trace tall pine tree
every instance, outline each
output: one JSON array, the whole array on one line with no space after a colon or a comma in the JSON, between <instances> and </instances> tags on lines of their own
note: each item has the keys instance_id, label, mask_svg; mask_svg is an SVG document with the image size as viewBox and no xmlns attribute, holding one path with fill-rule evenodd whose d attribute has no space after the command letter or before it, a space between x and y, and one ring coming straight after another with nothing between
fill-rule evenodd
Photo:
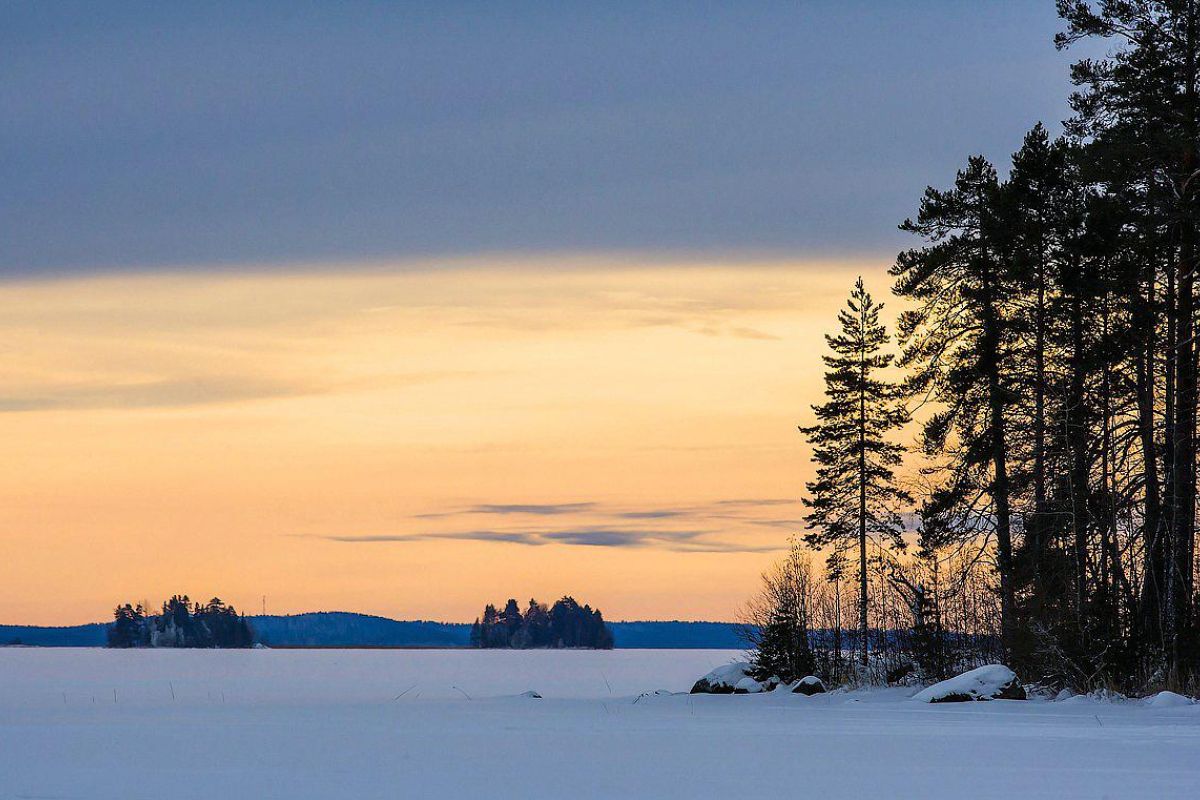
<instances>
[{"instance_id":1,"label":"tall pine tree","mask_svg":"<svg viewBox=\"0 0 1200 800\"><path fill-rule=\"evenodd\" d=\"M995 539L1001 603L1001 636L1005 651L1012 654L1016 631L1009 415L1015 399L1012 355L1016 330L1009 304L1018 286L1014 284L1011 222L994 166L981 156L974 156L958 174L954 186L948 190L926 189L916 220L906 220L900 227L925 239L926 246L901 253L890 273L896 277L894 292L916 303L899 317L899 335L904 348L899 364L911 368L910 389L939 404L941 409L924 422L922 445L927 454L946 457L947 487L944 497L957 501L957 515L968 522L963 531L978 533L990 527Z\"/></svg>"},{"instance_id":2,"label":"tall pine tree","mask_svg":"<svg viewBox=\"0 0 1200 800\"><path fill-rule=\"evenodd\" d=\"M912 500L896 483L894 470L902 461L903 448L887 438L908 420L897 386L879 374L891 365L894 356L882 351L889 338L879 316L883 305L875 303L859 277L844 310L839 311L840 334L825 337L832 355L822 356L827 368L825 375L826 402L813 407L818 423L801 429L813 447L813 458L818 466L816 480L807 484L806 519L811 529L805 541L815 547L846 545L847 540L858 543L859 645L861 664L867 664L868 612L867 543L873 536L901 549L903 526L897 507Z\"/></svg>"}]
</instances>

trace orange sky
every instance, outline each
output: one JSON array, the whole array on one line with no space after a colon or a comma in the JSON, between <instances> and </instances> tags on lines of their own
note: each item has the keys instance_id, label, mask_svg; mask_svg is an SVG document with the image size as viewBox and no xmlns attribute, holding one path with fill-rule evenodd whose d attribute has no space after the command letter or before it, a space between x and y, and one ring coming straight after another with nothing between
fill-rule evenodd
<instances>
[{"instance_id":1,"label":"orange sky","mask_svg":"<svg viewBox=\"0 0 1200 800\"><path fill-rule=\"evenodd\" d=\"M0 466L0 623L66 624L103 619L118 600L159 600L176 591L223 598L256 612L265 593L272 614L336 608L405 618L472 619L485 601L574 594L616 618L731 618L797 523L808 452L795 425L810 421L809 404L819 399L821 338L860 271L877 297L887 299L886 259L841 262L671 263L624 255L424 264L306 265L302 271L250 269L0 283L0 434L9 455Z\"/></svg>"}]
</instances>

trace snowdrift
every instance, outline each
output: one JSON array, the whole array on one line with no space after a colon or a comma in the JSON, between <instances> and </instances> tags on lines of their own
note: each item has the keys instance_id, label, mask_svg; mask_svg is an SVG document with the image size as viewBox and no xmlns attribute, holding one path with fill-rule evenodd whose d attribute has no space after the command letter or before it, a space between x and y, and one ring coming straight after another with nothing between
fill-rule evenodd
<instances>
[{"instance_id":1,"label":"snowdrift","mask_svg":"<svg viewBox=\"0 0 1200 800\"><path fill-rule=\"evenodd\" d=\"M1151 697L1146 698L1145 705L1155 708L1173 708L1193 705L1196 701L1188 697L1169 691L1163 691Z\"/></svg>"},{"instance_id":2,"label":"snowdrift","mask_svg":"<svg viewBox=\"0 0 1200 800\"><path fill-rule=\"evenodd\" d=\"M773 690L780 682L776 677L761 683L749 674L751 668L748 662L734 662L714 669L696 682L689 693L728 694L753 694Z\"/></svg>"},{"instance_id":3,"label":"snowdrift","mask_svg":"<svg viewBox=\"0 0 1200 800\"><path fill-rule=\"evenodd\" d=\"M750 667L748 662L734 662L714 669L698 680L691 689L691 693L730 694L734 693L739 683L748 678L753 681L748 674Z\"/></svg>"},{"instance_id":4,"label":"snowdrift","mask_svg":"<svg viewBox=\"0 0 1200 800\"><path fill-rule=\"evenodd\" d=\"M823 682L816 676L809 675L796 682L792 692L810 696L816 694L824 693L827 691Z\"/></svg>"},{"instance_id":5,"label":"snowdrift","mask_svg":"<svg viewBox=\"0 0 1200 800\"><path fill-rule=\"evenodd\" d=\"M921 702L936 703L997 700L995 699L1026 700L1026 693L1015 673L1004 665L993 664L980 667L931 686L914 695L912 699Z\"/></svg>"}]
</instances>

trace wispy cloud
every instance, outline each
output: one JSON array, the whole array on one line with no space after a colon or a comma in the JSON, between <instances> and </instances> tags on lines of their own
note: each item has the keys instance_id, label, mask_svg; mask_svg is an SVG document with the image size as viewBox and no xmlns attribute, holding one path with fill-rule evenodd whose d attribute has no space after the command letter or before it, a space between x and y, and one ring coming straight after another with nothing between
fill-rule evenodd
<instances>
[{"instance_id":1,"label":"wispy cloud","mask_svg":"<svg viewBox=\"0 0 1200 800\"><path fill-rule=\"evenodd\" d=\"M442 539L508 543L519 544L534 546L544 544L541 534L535 532L480 530L466 531L427 534L421 537L425 539Z\"/></svg>"},{"instance_id":2,"label":"wispy cloud","mask_svg":"<svg viewBox=\"0 0 1200 800\"><path fill-rule=\"evenodd\" d=\"M716 337L727 336L744 339L766 341L779 341L783 338L751 327L743 326L705 325L694 329L696 332L703 335Z\"/></svg>"},{"instance_id":3,"label":"wispy cloud","mask_svg":"<svg viewBox=\"0 0 1200 800\"><path fill-rule=\"evenodd\" d=\"M544 544L539 534L527 532L484 530L465 531L438 533L422 532L405 534L321 535L304 535L300 538L311 538L344 543L407 543L441 539L509 543L531 545Z\"/></svg>"},{"instance_id":4,"label":"wispy cloud","mask_svg":"<svg viewBox=\"0 0 1200 800\"><path fill-rule=\"evenodd\" d=\"M431 370L418 372L385 374L366 379L335 382L287 377L268 377L237 371L215 374L199 374L129 380L113 380L82 383L9 385L0 397L0 413L64 410L95 410L181 408L268 399L309 396L376 387L398 387L413 386L450 378L469 377L477 372Z\"/></svg>"},{"instance_id":5,"label":"wispy cloud","mask_svg":"<svg viewBox=\"0 0 1200 800\"><path fill-rule=\"evenodd\" d=\"M313 538L336 542L355 543L388 543L417 541L424 537L420 535L387 534L383 535L301 535L296 538Z\"/></svg>"},{"instance_id":6,"label":"wispy cloud","mask_svg":"<svg viewBox=\"0 0 1200 800\"><path fill-rule=\"evenodd\" d=\"M123 383L43 387L37 386L18 388L0 396L0 413L58 410L112 409L142 409L196 406L259 399L308 395L324 391L323 387L301 381L275 380L255 377L234 375L170 379Z\"/></svg>"},{"instance_id":7,"label":"wispy cloud","mask_svg":"<svg viewBox=\"0 0 1200 800\"><path fill-rule=\"evenodd\" d=\"M747 519L746 522L758 526L786 529L795 529L805 527L804 520L794 519L785 519Z\"/></svg>"},{"instance_id":8,"label":"wispy cloud","mask_svg":"<svg viewBox=\"0 0 1200 800\"><path fill-rule=\"evenodd\" d=\"M624 519L662 519L689 516L694 514L694 511L674 509L657 509L655 510L641 510L618 512L613 514L613 516Z\"/></svg>"},{"instance_id":9,"label":"wispy cloud","mask_svg":"<svg viewBox=\"0 0 1200 800\"><path fill-rule=\"evenodd\" d=\"M408 543L422 541L457 540L533 546L556 545L613 548L656 548L684 552L765 552L780 549L775 545L765 545L712 538L714 531L705 530L633 529L599 527L514 531L500 531L487 529L444 532L423 532L407 534L353 535L318 535L305 537L341 543Z\"/></svg>"},{"instance_id":10,"label":"wispy cloud","mask_svg":"<svg viewBox=\"0 0 1200 800\"><path fill-rule=\"evenodd\" d=\"M797 500L780 498L737 498L718 500L703 504L657 508L626 508L598 501L585 501L561 503L480 503L439 511L413 515L417 519L443 518L464 515L494 515L503 516L518 515L549 516L585 514L616 519L636 520L641 519L660 519L709 516L723 518L731 518L738 513L748 513L754 509L797 504Z\"/></svg>"},{"instance_id":11,"label":"wispy cloud","mask_svg":"<svg viewBox=\"0 0 1200 800\"><path fill-rule=\"evenodd\" d=\"M659 545L669 548L691 541L712 532L700 530L632 530L597 528L546 532L542 534L546 540L566 544L600 547L641 547Z\"/></svg>"},{"instance_id":12,"label":"wispy cloud","mask_svg":"<svg viewBox=\"0 0 1200 800\"><path fill-rule=\"evenodd\" d=\"M441 511L416 514L413 519L436 519L468 515L485 515L508 516L522 515L541 516L553 516L585 513L595 508L597 504L593 502L573 502L569 503L483 503Z\"/></svg>"},{"instance_id":13,"label":"wispy cloud","mask_svg":"<svg viewBox=\"0 0 1200 800\"><path fill-rule=\"evenodd\" d=\"M769 509L795 504L796 500L781 498L730 498L692 505L684 504L659 507L630 507L597 500L559 503L475 503L444 510L414 515L413 519L428 520L489 516L498 518L496 528L417 532L397 535L334 535L317 537L338 542L399 542L453 540L516 544L531 546L559 545L610 548L651 548L683 552L769 552L781 549L784 542L763 542L754 529L770 528L789 530L803 525L797 520L768 516ZM534 520L541 517L574 517L578 524L553 528L535 527ZM510 518L512 524L521 525L522 517L528 527L506 530ZM656 521L663 521L663 526L652 525Z\"/></svg>"},{"instance_id":14,"label":"wispy cloud","mask_svg":"<svg viewBox=\"0 0 1200 800\"><path fill-rule=\"evenodd\" d=\"M797 499L785 498L736 498L715 501L711 504L717 506L743 506L750 507L788 505L798 503Z\"/></svg>"},{"instance_id":15,"label":"wispy cloud","mask_svg":"<svg viewBox=\"0 0 1200 800\"><path fill-rule=\"evenodd\" d=\"M738 338L758 340L775 341L782 341L782 337L756 329L748 327L736 326L729 330L730 335Z\"/></svg>"},{"instance_id":16,"label":"wispy cloud","mask_svg":"<svg viewBox=\"0 0 1200 800\"><path fill-rule=\"evenodd\" d=\"M570 503L536 504L480 504L470 507L469 513L505 515L512 514L525 514L547 516L579 513L591 510L597 505L593 502L576 502Z\"/></svg>"}]
</instances>

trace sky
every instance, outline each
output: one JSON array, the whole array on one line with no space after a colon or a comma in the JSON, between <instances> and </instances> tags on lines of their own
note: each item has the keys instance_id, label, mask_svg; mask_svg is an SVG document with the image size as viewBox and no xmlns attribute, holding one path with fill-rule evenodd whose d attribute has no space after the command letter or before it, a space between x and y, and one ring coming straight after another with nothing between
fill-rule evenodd
<instances>
[{"instance_id":1,"label":"sky","mask_svg":"<svg viewBox=\"0 0 1200 800\"><path fill-rule=\"evenodd\" d=\"M1053 2L792 2L780 3L136 3L8 2L0 10L0 436L10 455L0 465L0 622L63 624L102 619L114 603L186 592L277 613L336 608L407 618L472 619L484 602L572 593L616 618L730 619L800 523L808 451L796 429L819 399L821 338L857 274L886 298L888 264L908 241L896 229L929 184L942 185L976 151L1002 162L1034 123L1065 119L1069 54L1055 53Z\"/></svg>"}]
</instances>

